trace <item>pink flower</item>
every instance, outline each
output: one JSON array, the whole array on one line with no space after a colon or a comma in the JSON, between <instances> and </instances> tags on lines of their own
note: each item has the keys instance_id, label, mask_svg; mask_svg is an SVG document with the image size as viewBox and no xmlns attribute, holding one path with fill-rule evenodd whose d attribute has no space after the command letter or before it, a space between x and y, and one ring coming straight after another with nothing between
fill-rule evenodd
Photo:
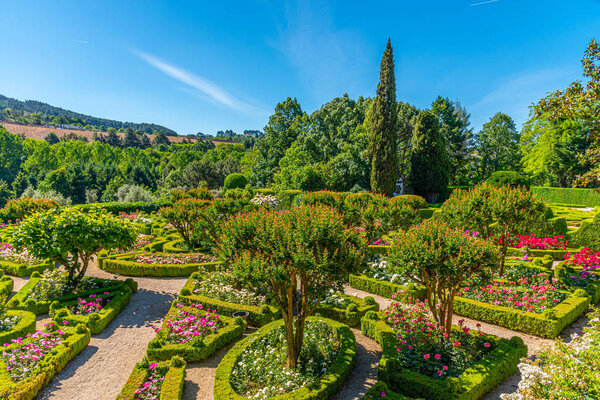
<instances>
[{"instance_id":1,"label":"pink flower","mask_svg":"<svg viewBox=\"0 0 600 400\"><path fill-rule=\"evenodd\" d=\"M486 342L485 344L484 342L484 347L487 348L491 347L490 346L490 343Z\"/></svg>"},{"instance_id":2,"label":"pink flower","mask_svg":"<svg viewBox=\"0 0 600 400\"><path fill-rule=\"evenodd\" d=\"M441 359L441 355L439 354L435 354L434 358L437 360L440 360Z\"/></svg>"},{"instance_id":3,"label":"pink flower","mask_svg":"<svg viewBox=\"0 0 600 400\"><path fill-rule=\"evenodd\" d=\"M428 353L426 354L424 354L423 358L426 360L430 359L430 354Z\"/></svg>"}]
</instances>

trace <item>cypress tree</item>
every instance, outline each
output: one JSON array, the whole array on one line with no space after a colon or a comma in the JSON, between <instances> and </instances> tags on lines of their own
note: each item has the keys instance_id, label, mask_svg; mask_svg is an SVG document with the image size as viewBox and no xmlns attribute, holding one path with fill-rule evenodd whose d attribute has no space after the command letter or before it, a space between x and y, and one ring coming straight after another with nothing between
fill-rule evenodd
<instances>
[{"instance_id":1,"label":"cypress tree","mask_svg":"<svg viewBox=\"0 0 600 400\"><path fill-rule=\"evenodd\" d=\"M369 148L369 154L371 158L371 190L376 193L392 196L395 190L395 184L398 174L397 131L397 111L393 51L389 38L382 58L380 68L380 81L377 88L377 94L374 100L370 115Z\"/></svg>"},{"instance_id":2,"label":"cypress tree","mask_svg":"<svg viewBox=\"0 0 600 400\"><path fill-rule=\"evenodd\" d=\"M444 139L440 131L438 119L432 111L424 110L418 114L412 139L412 153L411 157L412 183L414 189L417 194L422 195L426 198L428 202L436 202L440 193L446 190L449 178L448 157Z\"/></svg>"}]
</instances>

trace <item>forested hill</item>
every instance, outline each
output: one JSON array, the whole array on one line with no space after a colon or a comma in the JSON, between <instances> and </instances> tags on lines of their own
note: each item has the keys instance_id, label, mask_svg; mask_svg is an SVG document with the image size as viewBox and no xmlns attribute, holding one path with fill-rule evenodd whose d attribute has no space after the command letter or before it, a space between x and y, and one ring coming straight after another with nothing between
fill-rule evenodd
<instances>
[{"instance_id":1,"label":"forested hill","mask_svg":"<svg viewBox=\"0 0 600 400\"><path fill-rule=\"evenodd\" d=\"M4 121L22 123L36 125L51 125L55 126L68 125L75 126L85 130L92 130L105 131L109 128L113 128L117 130L123 130L128 128L150 134L161 131L170 136L177 136L176 132L170 129L160 125L149 123L142 123L124 122L90 116L50 105L42 102L31 100L22 101L4 96L0 94L0 121Z\"/></svg>"}]
</instances>

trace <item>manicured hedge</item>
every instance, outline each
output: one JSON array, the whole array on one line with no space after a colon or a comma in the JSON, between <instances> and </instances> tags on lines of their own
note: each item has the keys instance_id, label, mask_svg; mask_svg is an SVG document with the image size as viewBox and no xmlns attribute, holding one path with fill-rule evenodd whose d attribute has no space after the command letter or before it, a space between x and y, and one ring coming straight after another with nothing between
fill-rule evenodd
<instances>
[{"instance_id":1,"label":"manicured hedge","mask_svg":"<svg viewBox=\"0 0 600 400\"><path fill-rule=\"evenodd\" d=\"M237 340L242 337L248 324L240 317L232 318L224 316L218 316L223 326L218 329L217 333L209 335L204 338L197 336L182 344L170 344L164 342L164 333L166 320L175 316L179 310L183 310L197 314L203 314L207 312L206 307L201 310L194 308L186 307L180 308L176 307L177 301L175 301L166 316L163 322L162 328L154 339L148 343L147 356L149 360L168 360L175 356L180 356L187 362L198 362L210 358L216 351Z\"/></svg>"},{"instance_id":2,"label":"manicured hedge","mask_svg":"<svg viewBox=\"0 0 600 400\"><path fill-rule=\"evenodd\" d=\"M572 280L569 278L574 275L579 275L581 271L581 268L574 268L565 264L563 261L555 266L553 271L555 279L558 279L568 285ZM600 286L595 283L591 283L584 287L571 286L573 290L582 289L590 296L590 300L591 304L597 304L600 300Z\"/></svg>"},{"instance_id":3,"label":"manicured hedge","mask_svg":"<svg viewBox=\"0 0 600 400\"><path fill-rule=\"evenodd\" d=\"M131 257L123 256L105 257L99 267L104 271L117 274L129 276L175 277L188 276L199 269L214 269L220 262L195 263L185 264L151 264L132 261Z\"/></svg>"},{"instance_id":4,"label":"manicured hedge","mask_svg":"<svg viewBox=\"0 0 600 400\"><path fill-rule=\"evenodd\" d=\"M405 299L409 297L415 299L424 299L426 295L426 289L411 283L404 285L400 285L385 281L383 281L368 277L364 275L350 275L349 282L352 288L370 293L391 299L394 294L398 293L398 299Z\"/></svg>"},{"instance_id":5,"label":"manicured hedge","mask_svg":"<svg viewBox=\"0 0 600 400\"><path fill-rule=\"evenodd\" d=\"M0 296L9 296L12 292L14 283L12 278L3 274L3 273L0 269Z\"/></svg>"},{"instance_id":6,"label":"manicured hedge","mask_svg":"<svg viewBox=\"0 0 600 400\"><path fill-rule=\"evenodd\" d=\"M600 194L593 189L575 188L561 188L539 187L531 187L531 191L535 193L539 197L549 203L581 204L583 204L589 207L600 206Z\"/></svg>"},{"instance_id":7,"label":"manicured hedge","mask_svg":"<svg viewBox=\"0 0 600 400\"><path fill-rule=\"evenodd\" d=\"M265 325L277 319L281 318L279 310L271 305L264 304L260 306L245 305L227 302L193 293L194 287L194 280L200 278L202 272L196 272L192 274L179 294L178 299L181 303L186 304L194 303L201 304L208 308L214 309L219 315L230 316L237 311L247 311L249 315L247 320L250 325L258 327Z\"/></svg>"},{"instance_id":8,"label":"manicured hedge","mask_svg":"<svg viewBox=\"0 0 600 400\"><path fill-rule=\"evenodd\" d=\"M394 392L390 390L388 386L383 381L378 381L368 390L362 398L364 400L423 400L421 399L415 399L404 396Z\"/></svg>"},{"instance_id":9,"label":"manicured hedge","mask_svg":"<svg viewBox=\"0 0 600 400\"><path fill-rule=\"evenodd\" d=\"M106 286L102 288L81 292L81 293L65 295L51 300L37 301L33 299L28 299L27 296L31 289L40 281L40 273L34 272L28 282L12 297L8 303L9 308L29 311L37 315L49 313L51 303L55 301L62 303L75 300L80 297L87 297L92 294L98 294L107 291L116 291L126 286L137 289L137 284L131 278L124 281L106 280Z\"/></svg>"},{"instance_id":10,"label":"manicured hedge","mask_svg":"<svg viewBox=\"0 0 600 400\"><path fill-rule=\"evenodd\" d=\"M133 280L129 279L126 284L114 290L110 291L108 295L103 293L99 296L105 299L110 297L110 301L97 313L91 313L87 315L79 315L73 314L68 307L76 304L78 300L73 300L60 303L57 301L51 303L49 311L50 317L60 325L64 325L64 320L70 325L82 324L88 327L93 335L101 333L112 320L129 304L132 295L137 289L137 285Z\"/></svg>"},{"instance_id":11,"label":"manicured hedge","mask_svg":"<svg viewBox=\"0 0 600 400\"><path fill-rule=\"evenodd\" d=\"M354 296L346 295L341 295L352 302L345 308L339 308L333 305L321 304L319 306L315 311L315 315L332 319L343 323L353 327L359 326L361 318L369 311L379 311L379 304L370 296L365 297L364 299Z\"/></svg>"},{"instance_id":12,"label":"manicured hedge","mask_svg":"<svg viewBox=\"0 0 600 400\"><path fill-rule=\"evenodd\" d=\"M549 256L554 260L563 260L565 255L569 252L573 253L578 251L580 249L568 248L566 249L547 250L535 249L527 249L527 253L536 257L540 257ZM507 250L507 256L519 257L523 255L523 248L517 248L509 247Z\"/></svg>"},{"instance_id":13,"label":"manicured hedge","mask_svg":"<svg viewBox=\"0 0 600 400\"><path fill-rule=\"evenodd\" d=\"M311 385L283 395L275 396L281 400L327 400L341 388L347 379L354 365L356 354L356 341L353 333L347 326L339 322L321 318L309 317L307 322L318 321L326 323L334 329L335 334L341 342L338 355L333 364L320 380ZM230 384L230 377L235 366L241 355L252 342L254 338L266 335L274 329L278 329L283 325L283 321L275 321L237 343L226 355L221 361L216 371L213 395L215 400L244 400L245 398L237 394Z\"/></svg>"},{"instance_id":14,"label":"manicured hedge","mask_svg":"<svg viewBox=\"0 0 600 400\"><path fill-rule=\"evenodd\" d=\"M156 212L163 207L171 206L173 202L169 201L136 202L126 203L128 202L118 202L114 202L81 204L76 206L82 209L97 208L101 208L109 212L117 215L121 212L128 213L139 211L149 214Z\"/></svg>"},{"instance_id":15,"label":"manicured hedge","mask_svg":"<svg viewBox=\"0 0 600 400\"><path fill-rule=\"evenodd\" d=\"M157 368L163 368L167 370L161 387L160 400L181 400L183 393L183 388L185 377L186 361L176 356L168 361L158 363ZM136 390L140 388L145 382L148 376L150 362L145 359L136 365L126 383L117 397L116 400L132 400L136 398Z\"/></svg>"},{"instance_id":16,"label":"manicured hedge","mask_svg":"<svg viewBox=\"0 0 600 400\"><path fill-rule=\"evenodd\" d=\"M183 240L181 239L176 239L174 240L170 240L163 244L162 252L172 254L183 253L187 253L191 251L187 249L186 248L186 247Z\"/></svg>"},{"instance_id":17,"label":"manicured hedge","mask_svg":"<svg viewBox=\"0 0 600 400\"><path fill-rule=\"evenodd\" d=\"M455 297L454 310L456 314L490 323L521 332L547 338L555 338L567 326L573 322L588 309L590 302L590 296L583 290L576 290L572 295L551 309L541 314L494 305L467 298Z\"/></svg>"},{"instance_id":18,"label":"manicured hedge","mask_svg":"<svg viewBox=\"0 0 600 400\"><path fill-rule=\"evenodd\" d=\"M592 219L583 220L579 228L573 231L568 232L567 235L570 245L580 247L588 247L595 251L600 251L600 212Z\"/></svg>"},{"instance_id":19,"label":"manicured hedge","mask_svg":"<svg viewBox=\"0 0 600 400\"><path fill-rule=\"evenodd\" d=\"M267 188L259 188L254 190L256 191L254 192L259 193L265 195L276 195L275 191L273 189Z\"/></svg>"},{"instance_id":20,"label":"manicured hedge","mask_svg":"<svg viewBox=\"0 0 600 400\"><path fill-rule=\"evenodd\" d=\"M63 337L62 344L55 348L38 363L39 372L19 382L14 382L6 371L6 367L0 359L0 398L10 400L31 400L35 398L39 391L51 381L54 376L64 368L66 364L81 352L89 343L91 335L89 329L82 325L75 327L62 328L67 333ZM10 351L17 344L11 344L10 346L4 347L3 351Z\"/></svg>"},{"instance_id":21,"label":"manicured hedge","mask_svg":"<svg viewBox=\"0 0 600 400\"><path fill-rule=\"evenodd\" d=\"M20 318L16 325L10 331L0 332L0 345L8 343L13 339L17 339L19 337L25 337L29 333L34 333L36 326L36 318L35 314L27 311L19 310L6 310L6 316L10 317L16 315L20 316Z\"/></svg>"},{"instance_id":22,"label":"manicured hedge","mask_svg":"<svg viewBox=\"0 0 600 400\"><path fill-rule=\"evenodd\" d=\"M32 273L37 272L41 273L47 269L54 267L54 262L50 261L49 260L43 263L37 264L23 264L13 263L8 261L0 260L0 269L4 271L4 273L20 277L30 276Z\"/></svg>"},{"instance_id":23,"label":"manicured hedge","mask_svg":"<svg viewBox=\"0 0 600 400\"><path fill-rule=\"evenodd\" d=\"M389 251L391 247L391 245L369 245L367 249L368 253L373 255L374 254L380 254L384 255L388 254Z\"/></svg>"},{"instance_id":24,"label":"manicured hedge","mask_svg":"<svg viewBox=\"0 0 600 400\"><path fill-rule=\"evenodd\" d=\"M527 347L519 337L514 337L510 340L489 336L489 341L494 341L497 345L488 358L483 359L465 371L458 377L449 377L442 380L438 380L425 375L402 368L396 360L397 354L397 338L392 328L382 321L377 313L368 313L362 320L361 328L363 334L371 338L380 344L383 354L378 369L378 379L394 392L413 397L421 397L426 399L447 400L474 400L478 399L498 385L516 371L521 358L527 355Z\"/></svg>"},{"instance_id":25,"label":"manicured hedge","mask_svg":"<svg viewBox=\"0 0 600 400\"><path fill-rule=\"evenodd\" d=\"M300 197L303 191L299 190L281 190L277 195L280 201L279 209L288 209L292 207Z\"/></svg>"}]
</instances>

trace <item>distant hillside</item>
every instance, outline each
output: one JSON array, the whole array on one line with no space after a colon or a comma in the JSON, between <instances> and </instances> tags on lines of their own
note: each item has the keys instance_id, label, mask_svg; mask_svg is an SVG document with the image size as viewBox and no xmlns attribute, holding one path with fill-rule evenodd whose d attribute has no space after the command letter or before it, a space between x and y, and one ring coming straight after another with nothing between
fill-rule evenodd
<instances>
[{"instance_id":1,"label":"distant hillside","mask_svg":"<svg viewBox=\"0 0 600 400\"><path fill-rule=\"evenodd\" d=\"M92 131L104 131L110 128L121 130L131 128L135 131L140 131L144 133L151 134L157 131L162 131L169 136L177 136L176 132L170 129L160 125L149 123L142 123L124 122L90 116L50 105L42 102L30 100L22 101L4 96L0 94L0 121L12 122L35 125L44 125L61 126L68 129L82 129Z\"/></svg>"}]
</instances>

